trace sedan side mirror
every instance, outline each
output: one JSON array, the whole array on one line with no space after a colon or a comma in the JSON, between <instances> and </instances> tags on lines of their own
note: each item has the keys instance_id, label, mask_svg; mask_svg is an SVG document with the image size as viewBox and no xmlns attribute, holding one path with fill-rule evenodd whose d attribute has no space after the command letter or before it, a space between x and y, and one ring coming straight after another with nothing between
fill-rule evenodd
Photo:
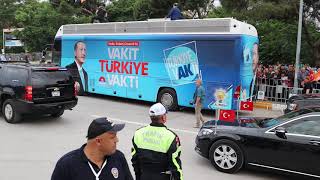
<instances>
[{"instance_id":1,"label":"sedan side mirror","mask_svg":"<svg viewBox=\"0 0 320 180\"><path fill-rule=\"evenodd\" d=\"M277 127L275 130L275 135L278 136L278 137L283 139L287 139L286 134L287 132L285 128L283 127Z\"/></svg>"}]
</instances>

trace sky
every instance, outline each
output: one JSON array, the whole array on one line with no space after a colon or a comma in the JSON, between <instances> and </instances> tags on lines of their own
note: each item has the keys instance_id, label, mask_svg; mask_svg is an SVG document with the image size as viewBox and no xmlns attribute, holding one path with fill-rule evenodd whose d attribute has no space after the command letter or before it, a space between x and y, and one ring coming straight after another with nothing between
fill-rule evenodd
<instances>
[{"instance_id":1,"label":"sky","mask_svg":"<svg viewBox=\"0 0 320 180\"><path fill-rule=\"evenodd\" d=\"M215 7L217 7L221 6L220 0L214 0L213 4L214 4Z\"/></svg>"}]
</instances>

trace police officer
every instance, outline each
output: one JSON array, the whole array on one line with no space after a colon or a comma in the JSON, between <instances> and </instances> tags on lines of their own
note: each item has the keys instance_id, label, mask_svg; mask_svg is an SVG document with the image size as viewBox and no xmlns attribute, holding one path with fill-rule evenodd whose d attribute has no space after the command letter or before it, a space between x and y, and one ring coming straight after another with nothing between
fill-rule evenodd
<instances>
[{"instance_id":1,"label":"police officer","mask_svg":"<svg viewBox=\"0 0 320 180\"><path fill-rule=\"evenodd\" d=\"M51 180L110 180L114 179L121 180L133 180L132 176L128 167L127 162L122 152L121 152L116 149L116 145L118 141L117 132L124 128L124 124L114 124L105 117L93 120L88 129L87 139L88 137L87 143L80 148L70 152L63 156L57 163L52 175Z\"/></svg>"},{"instance_id":2,"label":"police officer","mask_svg":"<svg viewBox=\"0 0 320 180\"><path fill-rule=\"evenodd\" d=\"M183 19L182 13L181 12L179 8L178 7L178 3L174 3L173 6L166 17L164 18L170 18L172 20L176 20Z\"/></svg>"},{"instance_id":3,"label":"police officer","mask_svg":"<svg viewBox=\"0 0 320 180\"><path fill-rule=\"evenodd\" d=\"M157 103L150 107L149 113L151 120L151 124L147 126L141 128L136 131L132 140L133 144L132 153L132 162L136 176L136 180L168 180L172 179L177 180L183 180L183 172L182 172L180 156L181 152L181 147L179 137L175 133L170 130L164 125L167 120L167 112L165 108L161 103Z\"/></svg>"}]
</instances>

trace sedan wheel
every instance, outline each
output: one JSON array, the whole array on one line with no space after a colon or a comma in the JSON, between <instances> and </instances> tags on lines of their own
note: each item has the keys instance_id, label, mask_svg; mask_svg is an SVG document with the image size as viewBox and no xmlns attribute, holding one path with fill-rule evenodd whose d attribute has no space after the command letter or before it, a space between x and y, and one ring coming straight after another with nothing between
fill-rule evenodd
<instances>
[{"instance_id":1,"label":"sedan wheel","mask_svg":"<svg viewBox=\"0 0 320 180\"><path fill-rule=\"evenodd\" d=\"M244 160L243 153L238 144L234 141L225 139L221 139L213 143L213 144L210 149L209 154L209 158L212 164L217 170L228 173L234 173L240 170L243 165Z\"/></svg>"},{"instance_id":2,"label":"sedan wheel","mask_svg":"<svg viewBox=\"0 0 320 180\"><path fill-rule=\"evenodd\" d=\"M217 148L216 149L214 153L214 160L216 164L220 167L224 169L230 169L234 167L236 165L237 161L237 155L235 151L232 147L226 145L222 145Z\"/></svg>"}]
</instances>

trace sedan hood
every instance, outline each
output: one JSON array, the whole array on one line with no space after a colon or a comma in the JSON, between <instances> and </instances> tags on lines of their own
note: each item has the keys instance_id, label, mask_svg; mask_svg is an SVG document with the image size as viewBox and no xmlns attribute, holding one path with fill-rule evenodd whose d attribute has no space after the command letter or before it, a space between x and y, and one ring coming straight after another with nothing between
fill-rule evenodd
<instances>
[{"instance_id":1,"label":"sedan hood","mask_svg":"<svg viewBox=\"0 0 320 180\"><path fill-rule=\"evenodd\" d=\"M263 120L268 119L270 118L262 117L242 117L232 122L226 121L216 120L212 120L205 122L202 128L212 128L216 126L216 125L221 126L230 126L250 128L260 128L258 124Z\"/></svg>"}]
</instances>

